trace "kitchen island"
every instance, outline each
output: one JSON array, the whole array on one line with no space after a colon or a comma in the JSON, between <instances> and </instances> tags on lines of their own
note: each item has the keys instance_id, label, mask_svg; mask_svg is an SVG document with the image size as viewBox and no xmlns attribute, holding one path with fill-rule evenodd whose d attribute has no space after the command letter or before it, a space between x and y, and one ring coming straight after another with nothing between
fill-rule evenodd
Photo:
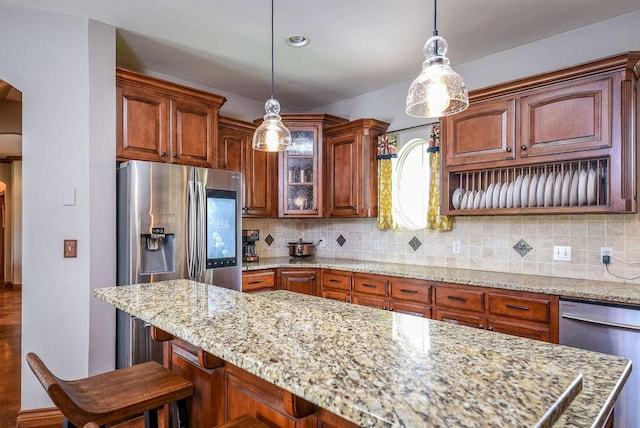
<instances>
[{"instance_id":1,"label":"kitchen island","mask_svg":"<svg viewBox=\"0 0 640 428\"><path fill-rule=\"evenodd\" d=\"M627 359L484 331L282 291L252 295L185 280L96 289L96 297L155 326L316 406L360 426L549 426L557 421L564 426L598 426L604 422L631 369L631 363Z\"/></svg>"}]
</instances>

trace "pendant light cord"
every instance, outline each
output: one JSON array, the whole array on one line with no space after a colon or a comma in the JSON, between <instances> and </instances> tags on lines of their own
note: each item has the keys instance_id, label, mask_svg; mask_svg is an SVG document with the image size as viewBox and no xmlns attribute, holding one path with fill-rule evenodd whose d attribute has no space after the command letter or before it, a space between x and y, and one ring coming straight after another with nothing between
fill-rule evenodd
<instances>
[{"instance_id":1,"label":"pendant light cord","mask_svg":"<svg viewBox=\"0 0 640 428\"><path fill-rule=\"evenodd\" d=\"M432 35L435 36L439 35L438 34L437 27L437 0L434 0L434 27Z\"/></svg>"},{"instance_id":2,"label":"pendant light cord","mask_svg":"<svg viewBox=\"0 0 640 428\"><path fill-rule=\"evenodd\" d=\"M271 99L274 99L274 93L275 95L274 86L274 0L271 0Z\"/></svg>"}]
</instances>

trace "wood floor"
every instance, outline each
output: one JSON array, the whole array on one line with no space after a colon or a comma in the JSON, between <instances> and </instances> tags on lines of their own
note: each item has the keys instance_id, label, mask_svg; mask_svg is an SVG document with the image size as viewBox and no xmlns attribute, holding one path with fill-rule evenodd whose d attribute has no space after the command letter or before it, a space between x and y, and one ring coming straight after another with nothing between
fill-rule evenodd
<instances>
[{"instance_id":1,"label":"wood floor","mask_svg":"<svg viewBox=\"0 0 640 428\"><path fill-rule=\"evenodd\" d=\"M19 284L10 289L0 285L0 427L15 427L17 415L20 409L21 329L21 321L22 291Z\"/></svg>"}]
</instances>

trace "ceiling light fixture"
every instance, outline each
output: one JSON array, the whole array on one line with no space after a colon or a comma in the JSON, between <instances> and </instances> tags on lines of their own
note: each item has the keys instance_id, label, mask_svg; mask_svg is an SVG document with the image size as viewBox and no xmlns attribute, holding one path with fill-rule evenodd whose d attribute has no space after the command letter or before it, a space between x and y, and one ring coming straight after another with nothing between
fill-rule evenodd
<instances>
[{"instance_id":1,"label":"ceiling light fixture","mask_svg":"<svg viewBox=\"0 0 640 428\"><path fill-rule=\"evenodd\" d=\"M436 23L437 13L437 0L434 0L434 29L432 35L425 44L423 50L426 59L422 65L422 70L418 77L411 83L406 100L406 113L411 116L432 118L451 115L465 110L468 106L468 92L461 76L450 67L449 60L445 55L447 51L447 41L438 35Z\"/></svg>"},{"instance_id":2,"label":"ceiling light fixture","mask_svg":"<svg viewBox=\"0 0 640 428\"><path fill-rule=\"evenodd\" d=\"M284 151L291 143L291 133L284 125L279 114L280 110L280 105L274 96L274 0L271 0L271 97L265 102L265 110L266 114L263 117L264 121L256 130L253 136L252 149L270 152Z\"/></svg>"}]
</instances>

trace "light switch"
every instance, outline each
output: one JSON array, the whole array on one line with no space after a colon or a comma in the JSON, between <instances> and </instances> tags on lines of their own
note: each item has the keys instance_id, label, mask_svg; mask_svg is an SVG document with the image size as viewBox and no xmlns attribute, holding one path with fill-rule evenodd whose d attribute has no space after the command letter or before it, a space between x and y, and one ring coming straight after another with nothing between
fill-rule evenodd
<instances>
[{"instance_id":1,"label":"light switch","mask_svg":"<svg viewBox=\"0 0 640 428\"><path fill-rule=\"evenodd\" d=\"M76 258L77 256L77 240L64 240L64 257L67 258Z\"/></svg>"},{"instance_id":2,"label":"light switch","mask_svg":"<svg viewBox=\"0 0 640 428\"><path fill-rule=\"evenodd\" d=\"M74 188L64 188L63 191L63 206L75 206L76 204L76 189Z\"/></svg>"}]
</instances>

